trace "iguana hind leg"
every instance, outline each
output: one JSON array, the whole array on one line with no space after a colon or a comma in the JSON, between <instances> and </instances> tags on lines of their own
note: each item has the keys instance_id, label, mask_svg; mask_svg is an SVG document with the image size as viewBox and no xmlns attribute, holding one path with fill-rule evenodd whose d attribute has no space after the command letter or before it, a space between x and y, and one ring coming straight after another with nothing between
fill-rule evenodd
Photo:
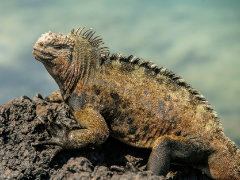
<instances>
[{"instance_id":1,"label":"iguana hind leg","mask_svg":"<svg viewBox=\"0 0 240 180\"><path fill-rule=\"evenodd\" d=\"M207 160L210 150L200 142L197 142L196 139L194 141L190 139L184 137L172 135L167 135L159 138L155 141L154 146L150 155L147 166L147 169L152 171L154 174L159 175L164 175L168 172L170 167L170 163L175 162L185 163L190 164L199 163L204 161Z\"/></svg>"}]
</instances>

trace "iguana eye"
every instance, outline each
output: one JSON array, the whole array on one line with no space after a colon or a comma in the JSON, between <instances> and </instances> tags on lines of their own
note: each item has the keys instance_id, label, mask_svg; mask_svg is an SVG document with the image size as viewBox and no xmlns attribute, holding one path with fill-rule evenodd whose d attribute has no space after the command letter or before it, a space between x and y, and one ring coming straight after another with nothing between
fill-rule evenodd
<instances>
[{"instance_id":1,"label":"iguana eye","mask_svg":"<svg viewBox=\"0 0 240 180\"><path fill-rule=\"evenodd\" d=\"M57 50L62 49L62 45L53 45L54 50L55 49L59 49Z\"/></svg>"},{"instance_id":2,"label":"iguana eye","mask_svg":"<svg viewBox=\"0 0 240 180\"><path fill-rule=\"evenodd\" d=\"M65 44L60 44L56 45L52 45L54 49L58 49L56 50L63 49L67 49L71 48L67 45Z\"/></svg>"}]
</instances>

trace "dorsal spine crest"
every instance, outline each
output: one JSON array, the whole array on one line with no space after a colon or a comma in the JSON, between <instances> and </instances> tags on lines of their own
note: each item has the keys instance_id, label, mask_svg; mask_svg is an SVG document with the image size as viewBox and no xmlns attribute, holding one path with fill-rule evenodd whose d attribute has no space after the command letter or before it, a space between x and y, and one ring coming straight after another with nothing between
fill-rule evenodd
<instances>
[{"instance_id":1,"label":"dorsal spine crest","mask_svg":"<svg viewBox=\"0 0 240 180\"><path fill-rule=\"evenodd\" d=\"M204 106L207 110L211 112L216 119L217 121L218 117L217 114L202 94L200 94L200 92L193 88L187 83L185 81L181 76L177 76L176 74L169 70L163 67L158 67L157 65L150 61L146 61L140 58L136 57L132 55L128 56L124 56L119 53L117 53L109 55L109 57L106 57L104 61L105 61L108 59L110 59L110 61L116 61L118 60L120 62L131 63L132 65L136 65L140 67L146 68L148 70L152 70L156 75L159 74L164 76L168 78L178 85L179 86L186 88L189 92L194 97L200 102L198 103L204 104Z\"/></svg>"},{"instance_id":2,"label":"dorsal spine crest","mask_svg":"<svg viewBox=\"0 0 240 180\"><path fill-rule=\"evenodd\" d=\"M71 32L71 36L72 35L76 37L80 37L87 40L90 44L90 45L98 50L100 54L100 56L108 56L109 54L109 48L107 47L102 47L102 46L104 43L101 37L99 36L94 36L96 32L91 28L90 28L86 30L85 31L85 27L81 28L76 29L78 30L73 29Z\"/></svg>"}]
</instances>

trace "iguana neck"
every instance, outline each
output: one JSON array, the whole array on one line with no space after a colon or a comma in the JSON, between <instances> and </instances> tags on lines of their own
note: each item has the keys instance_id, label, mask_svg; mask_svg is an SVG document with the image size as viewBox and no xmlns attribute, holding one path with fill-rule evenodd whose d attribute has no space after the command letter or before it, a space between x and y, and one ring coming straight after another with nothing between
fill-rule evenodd
<instances>
[{"instance_id":1,"label":"iguana neck","mask_svg":"<svg viewBox=\"0 0 240 180\"><path fill-rule=\"evenodd\" d=\"M53 73L52 68L47 65L45 65L46 68L49 73L54 79L58 85L62 95L62 96L65 102L66 101L76 86L78 81L79 81L80 75L80 71L79 64L76 60L76 62L72 62L68 67L64 66L57 68Z\"/></svg>"},{"instance_id":2,"label":"iguana neck","mask_svg":"<svg viewBox=\"0 0 240 180\"><path fill-rule=\"evenodd\" d=\"M71 62L68 66L64 65L60 67L53 70L53 68L48 65L45 65L46 68L58 85L62 95L62 96L65 102L72 93L76 87L78 83L80 83L84 86L90 81L94 80L94 79L96 72L100 70L101 68L99 65L99 61L100 61L97 56L96 56L95 60L93 57L86 56L88 57L85 59L81 57L77 58Z\"/></svg>"}]
</instances>

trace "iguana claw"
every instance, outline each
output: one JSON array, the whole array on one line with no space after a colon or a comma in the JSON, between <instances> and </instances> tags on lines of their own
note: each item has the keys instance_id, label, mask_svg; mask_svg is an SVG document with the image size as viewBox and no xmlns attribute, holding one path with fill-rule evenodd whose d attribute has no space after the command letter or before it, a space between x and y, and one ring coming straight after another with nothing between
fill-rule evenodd
<instances>
[{"instance_id":1,"label":"iguana claw","mask_svg":"<svg viewBox=\"0 0 240 180\"><path fill-rule=\"evenodd\" d=\"M47 125L46 126L46 130L51 137L51 139L43 141L39 141L31 145L36 146L55 145L58 146L65 147L66 143L67 145L68 134L70 130L70 129L66 124L57 122L51 122Z\"/></svg>"}]
</instances>

